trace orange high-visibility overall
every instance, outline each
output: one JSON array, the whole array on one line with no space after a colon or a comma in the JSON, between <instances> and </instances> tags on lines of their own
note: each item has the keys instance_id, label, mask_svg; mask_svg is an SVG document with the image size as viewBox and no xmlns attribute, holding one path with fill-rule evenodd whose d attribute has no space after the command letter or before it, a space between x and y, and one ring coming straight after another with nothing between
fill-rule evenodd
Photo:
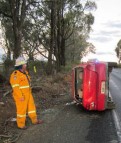
<instances>
[{"instance_id":1,"label":"orange high-visibility overall","mask_svg":"<svg viewBox=\"0 0 121 143\"><path fill-rule=\"evenodd\" d=\"M10 77L10 81L13 91L13 97L15 101L17 110L17 123L18 127L22 128L23 127L25 126L26 114L27 112L28 114L28 115L31 119L33 124L37 122L37 119L36 110L33 98L31 91L30 82L30 77L29 77L27 72L23 73L21 71L17 70L13 72ZM19 100L22 98L24 98L24 101Z\"/></svg>"}]
</instances>

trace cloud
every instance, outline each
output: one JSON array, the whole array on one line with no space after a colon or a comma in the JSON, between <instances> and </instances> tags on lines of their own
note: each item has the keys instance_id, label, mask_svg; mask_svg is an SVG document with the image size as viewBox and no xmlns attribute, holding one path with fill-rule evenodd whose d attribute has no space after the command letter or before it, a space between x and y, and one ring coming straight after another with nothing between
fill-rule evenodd
<instances>
[{"instance_id":1,"label":"cloud","mask_svg":"<svg viewBox=\"0 0 121 143\"><path fill-rule=\"evenodd\" d=\"M106 27L109 28L113 28L121 30L121 20L117 19L115 20L114 18L113 20L109 20L106 22L102 22L101 24Z\"/></svg>"},{"instance_id":2,"label":"cloud","mask_svg":"<svg viewBox=\"0 0 121 143\"><path fill-rule=\"evenodd\" d=\"M121 28L121 22L109 22L111 23L107 23L107 26L111 27L116 28L116 29Z\"/></svg>"},{"instance_id":3,"label":"cloud","mask_svg":"<svg viewBox=\"0 0 121 143\"><path fill-rule=\"evenodd\" d=\"M121 0L96 0L97 5L97 9L94 14L95 18L95 21L93 26L92 27L93 31L90 33L90 37L89 42L91 42L96 48L96 55L89 55L86 57L84 58L86 59L94 57L94 58L96 57L100 59L101 60L118 61L117 58L115 51L115 49L119 40L121 39L121 17L120 19L121 11L121 7L120 9L121 4Z\"/></svg>"},{"instance_id":4,"label":"cloud","mask_svg":"<svg viewBox=\"0 0 121 143\"><path fill-rule=\"evenodd\" d=\"M119 30L116 30L111 27L110 28L109 30L105 29L107 30L102 30L98 33L101 35L105 35L108 36L117 35L118 32L119 34ZM120 33L120 35L121 35L121 34Z\"/></svg>"},{"instance_id":5,"label":"cloud","mask_svg":"<svg viewBox=\"0 0 121 143\"><path fill-rule=\"evenodd\" d=\"M106 54L111 55L116 55L116 53L112 51L108 52L101 51L97 51L96 54L99 55L108 55Z\"/></svg>"},{"instance_id":6,"label":"cloud","mask_svg":"<svg viewBox=\"0 0 121 143\"><path fill-rule=\"evenodd\" d=\"M104 45L104 43L109 45L108 47L112 47L112 49L114 49L113 47L115 47L117 43L121 38L121 21L119 24L118 21L110 22L109 21L105 23L101 23L101 25L97 25L97 28L96 25L94 30L90 35L90 41L92 41L94 43L100 43L100 45ZM111 44L112 43L114 44Z\"/></svg>"},{"instance_id":7,"label":"cloud","mask_svg":"<svg viewBox=\"0 0 121 143\"><path fill-rule=\"evenodd\" d=\"M85 62L89 60L90 59L96 59L100 61L111 62L118 62L118 60L115 54L109 53L103 53L99 52L101 53L97 52L99 53L93 54L91 53L89 54L85 57L83 57L82 61L86 61Z\"/></svg>"},{"instance_id":8,"label":"cloud","mask_svg":"<svg viewBox=\"0 0 121 143\"><path fill-rule=\"evenodd\" d=\"M95 26L91 34L95 36L95 35L98 36L96 35L110 36L112 35L115 36L113 35L117 36L121 36L121 22L115 21L111 21L113 22L110 21L106 22L100 23L100 25L95 25Z\"/></svg>"},{"instance_id":9,"label":"cloud","mask_svg":"<svg viewBox=\"0 0 121 143\"><path fill-rule=\"evenodd\" d=\"M113 37L105 36L104 36L100 34L96 36L97 35L94 36L93 34L92 37L91 36L90 40L96 42L94 41L99 42L101 43L102 42L107 42L113 39L111 38Z\"/></svg>"}]
</instances>

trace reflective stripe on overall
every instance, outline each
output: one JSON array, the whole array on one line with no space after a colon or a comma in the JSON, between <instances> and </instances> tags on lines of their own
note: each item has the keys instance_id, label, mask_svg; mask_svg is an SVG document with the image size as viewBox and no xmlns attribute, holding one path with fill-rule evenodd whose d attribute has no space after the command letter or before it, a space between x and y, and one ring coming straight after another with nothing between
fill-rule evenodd
<instances>
[{"instance_id":1,"label":"reflective stripe on overall","mask_svg":"<svg viewBox=\"0 0 121 143\"><path fill-rule=\"evenodd\" d=\"M33 98L31 91L29 77L26 72L25 74L17 70L18 71L14 71L11 75L10 80L11 85L13 89L13 96L16 104L17 114L17 123L18 127L22 127L25 126L26 114L27 112L28 114L28 115L31 119L33 124L34 123L38 120L37 119L36 110ZM22 97L25 100L21 101Z\"/></svg>"}]
</instances>

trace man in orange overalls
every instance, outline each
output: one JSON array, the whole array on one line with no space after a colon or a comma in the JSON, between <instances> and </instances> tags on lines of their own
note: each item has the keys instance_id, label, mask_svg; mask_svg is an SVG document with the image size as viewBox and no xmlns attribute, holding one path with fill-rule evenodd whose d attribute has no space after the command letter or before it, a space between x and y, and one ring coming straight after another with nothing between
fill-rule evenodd
<instances>
[{"instance_id":1,"label":"man in orange overalls","mask_svg":"<svg viewBox=\"0 0 121 143\"><path fill-rule=\"evenodd\" d=\"M27 71L26 70L26 66L27 68L26 62L23 57L19 57L16 61L15 68L17 70L13 71L13 72L10 77L10 81L13 91L13 97L15 101L17 110L17 124L18 128L22 129L26 129L27 127L25 126L26 114L27 112L33 124L40 124L44 122L42 120L37 119L36 109L33 98L31 91L30 82L30 78Z\"/></svg>"}]
</instances>

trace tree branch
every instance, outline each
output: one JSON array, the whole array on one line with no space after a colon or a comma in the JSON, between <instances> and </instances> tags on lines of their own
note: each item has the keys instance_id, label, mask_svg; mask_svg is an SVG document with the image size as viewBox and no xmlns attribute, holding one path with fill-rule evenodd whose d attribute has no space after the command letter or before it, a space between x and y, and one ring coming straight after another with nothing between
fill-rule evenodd
<instances>
[{"instance_id":1,"label":"tree branch","mask_svg":"<svg viewBox=\"0 0 121 143\"><path fill-rule=\"evenodd\" d=\"M12 16L4 12L0 9L0 14L2 14L4 16L12 19Z\"/></svg>"},{"instance_id":2,"label":"tree branch","mask_svg":"<svg viewBox=\"0 0 121 143\"><path fill-rule=\"evenodd\" d=\"M43 50L42 52L38 50L40 49L37 48L36 49L40 55L41 55L47 59L49 58L43 54Z\"/></svg>"},{"instance_id":3,"label":"tree branch","mask_svg":"<svg viewBox=\"0 0 121 143\"><path fill-rule=\"evenodd\" d=\"M31 1L33 2L29 2L26 6L26 8L27 10L29 6L37 3L39 4L41 2L37 1L39 2L35 1Z\"/></svg>"}]
</instances>

